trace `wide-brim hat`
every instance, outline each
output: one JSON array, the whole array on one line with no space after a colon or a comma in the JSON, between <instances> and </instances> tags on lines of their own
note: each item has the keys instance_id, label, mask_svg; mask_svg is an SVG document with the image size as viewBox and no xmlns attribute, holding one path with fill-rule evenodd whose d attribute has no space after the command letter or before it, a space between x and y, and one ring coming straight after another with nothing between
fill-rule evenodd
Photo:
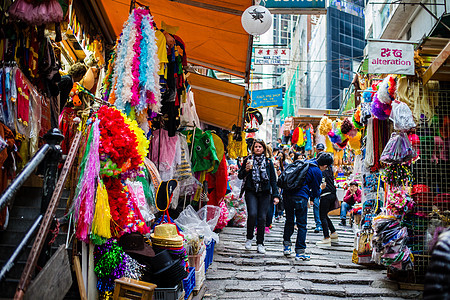
<instances>
[{"instance_id":1,"label":"wide-brim hat","mask_svg":"<svg viewBox=\"0 0 450 300\"><path fill-rule=\"evenodd\" d=\"M163 243L170 243L177 244L181 242L182 244L183 240L183 237L178 234L178 231L176 225L171 223L166 223L155 226L154 232L151 235L152 241L155 241Z\"/></svg>"},{"instance_id":2,"label":"wide-brim hat","mask_svg":"<svg viewBox=\"0 0 450 300\"><path fill-rule=\"evenodd\" d=\"M173 261L176 262L169 267L168 267L163 270L153 273L153 282L157 282L158 286L163 287L169 287L173 286L179 282L183 279L187 277L187 273L185 269L181 264L180 259Z\"/></svg>"},{"instance_id":3,"label":"wide-brim hat","mask_svg":"<svg viewBox=\"0 0 450 300\"><path fill-rule=\"evenodd\" d=\"M174 191L178 184L177 180L173 179L172 179L168 181L162 181L159 186L157 191L156 200L155 205L156 203L156 208L160 211L164 211L168 209Z\"/></svg>"},{"instance_id":4,"label":"wide-brim hat","mask_svg":"<svg viewBox=\"0 0 450 300\"><path fill-rule=\"evenodd\" d=\"M119 244L126 253L135 253L144 256L150 257L154 257L155 253L152 247L144 241L144 236L141 234L136 232L134 233L127 233L121 236L119 240Z\"/></svg>"},{"instance_id":5,"label":"wide-brim hat","mask_svg":"<svg viewBox=\"0 0 450 300\"><path fill-rule=\"evenodd\" d=\"M164 272L168 270L176 264L179 264L179 259L175 260L173 259L168 250L163 250L150 259L151 266L154 274L156 275Z\"/></svg>"}]
</instances>

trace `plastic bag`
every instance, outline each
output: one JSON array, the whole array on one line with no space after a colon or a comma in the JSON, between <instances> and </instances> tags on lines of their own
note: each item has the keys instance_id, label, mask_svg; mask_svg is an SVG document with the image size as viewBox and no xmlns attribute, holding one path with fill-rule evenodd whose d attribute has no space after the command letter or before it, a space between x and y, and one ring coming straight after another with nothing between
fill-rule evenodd
<instances>
[{"instance_id":1,"label":"plastic bag","mask_svg":"<svg viewBox=\"0 0 450 300\"><path fill-rule=\"evenodd\" d=\"M407 134L403 132L399 133L394 132L385 147L380 158L380 161L386 163L390 164L407 162L416 157L416 152L412 146L412 145L408 138Z\"/></svg>"},{"instance_id":2,"label":"plastic bag","mask_svg":"<svg viewBox=\"0 0 450 300\"><path fill-rule=\"evenodd\" d=\"M226 203L229 210L230 212L233 208L236 212L230 222L229 225L237 227L244 227L246 226L247 218L247 214L246 205L244 199L244 198L235 197L231 192L230 194L226 195L225 198Z\"/></svg>"},{"instance_id":3,"label":"plastic bag","mask_svg":"<svg viewBox=\"0 0 450 300\"><path fill-rule=\"evenodd\" d=\"M197 233L199 235L204 236L204 239L207 243L213 239L218 243L219 241L219 236L211 230L210 225L204 221L200 219L199 215L197 213L191 205L188 205L180 214L178 218L173 221L181 228L183 232L193 233Z\"/></svg>"},{"instance_id":4,"label":"plastic bag","mask_svg":"<svg viewBox=\"0 0 450 300\"><path fill-rule=\"evenodd\" d=\"M220 216L220 207L211 205L207 205L203 207L197 212L197 213L200 219L206 222L210 227L213 231L217 224L218 220Z\"/></svg>"},{"instance_id":5,"label":"plastic bag","mask_svg":"<svg viewBox=\"0 0 450 300\"><path fill-rule=\"evenodd\" d=\"M242 180L237 177L237 174L234 174L229 176L229 185L231 189L231 194L235 197L233 198L238 198L240 193L240 191L242 184Z\"/></svg>"},{"instance_id":6,"label":"plastic bag","mask_svg":"<svg viewBox=\"0 0 450 300\"><path fill-rule=\"evenodd\" d=\"M412 128L416 127L411 110L410 109L405 103L395 101L392 105L392 111L390 117L394 124L394 128L395 130L406 131L411 129Z\"/></svg>"}]
</instances>

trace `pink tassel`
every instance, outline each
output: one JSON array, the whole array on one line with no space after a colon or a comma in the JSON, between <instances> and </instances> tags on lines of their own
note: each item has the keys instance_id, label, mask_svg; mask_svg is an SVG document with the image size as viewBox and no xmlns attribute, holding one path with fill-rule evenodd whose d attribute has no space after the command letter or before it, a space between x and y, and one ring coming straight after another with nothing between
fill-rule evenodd
<instances>
[{"instance_id":1,"label":"pink tassel","mask_svg":"<svg viewBox=\"0 0 450 300\"><path fill-rule=\"evenodd\" d=\"M96 191L96 185L99 174L100 167L99 150L100 133L99 126L99 120L97 119L92 126L93 136L89 151L88 160L87 160L79 194L76 197L74 201L75 209L75 218L78 219L77 234L77 238L82 241L89 242L88 236L90 231L94 214L94 206Z\"/></svg>"}]
</instances>

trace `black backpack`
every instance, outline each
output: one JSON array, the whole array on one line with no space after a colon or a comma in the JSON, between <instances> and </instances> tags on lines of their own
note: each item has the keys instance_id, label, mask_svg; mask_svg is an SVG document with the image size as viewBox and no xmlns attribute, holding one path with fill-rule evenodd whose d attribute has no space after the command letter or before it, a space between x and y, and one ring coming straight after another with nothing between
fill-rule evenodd
<instances>
[{"instance_id":1,"label":"black backpack","mask_svg":"<svg viewBox=\"0 0 450 300\"><path fill-rule=\"evenodd\" d=\"M299 188L304 185L305 178L309 168L310 163L298 160L293 163L288 165L285 169L280 175L277 182L278 187L282 188L284 190L295 190Z\"/></svg>"}]
</instances>

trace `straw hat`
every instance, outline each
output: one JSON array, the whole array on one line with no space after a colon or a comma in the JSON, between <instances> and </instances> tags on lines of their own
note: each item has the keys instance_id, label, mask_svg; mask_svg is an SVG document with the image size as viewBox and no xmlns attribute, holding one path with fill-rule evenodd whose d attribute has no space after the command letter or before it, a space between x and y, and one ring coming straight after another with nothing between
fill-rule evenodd
<instances>
[{"instance_id":1,"label":"straw hat","mask_svg":"<svg viewBox=\"0 0 450 300\"><path fill-rule=\"evenodd\" d=\"M179 235L175 224L165 223L163 224L157 225L154 230L154 233L150 234L153 242L157 242L173 244L182 243L183 241L183 237Z\"/></svg>"}]
</instances>

